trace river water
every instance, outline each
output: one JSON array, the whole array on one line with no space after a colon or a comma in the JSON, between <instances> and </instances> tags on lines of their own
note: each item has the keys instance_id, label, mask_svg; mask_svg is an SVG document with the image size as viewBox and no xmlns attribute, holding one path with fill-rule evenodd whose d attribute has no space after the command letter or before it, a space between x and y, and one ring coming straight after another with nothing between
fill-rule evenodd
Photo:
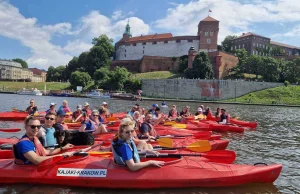
<instances>
[{"instance_id":1,"label":"river water","mask_svg":"<svg viewBox=\"0 0 300 194\"><path fill-rule=\"evenodd\" d=\"M235 187L221 188L208 188L172 189L148 190L118 190L96 189L56 186L46 186L22 184L18 185L0 185L0 193L11 194L19 193L38 194L94 194L98 193L105 194L119 193L138 194L217 194L250 194L254 193L258 194L267 193L300 193L300 139L299 135L300 127L300 108L294 108L259 106L204 104L204 106L209 106L214 110L220 106L227 109L232 116L239 116L241 120L258 121L259 124L256 130L246 130L244 134L230 133L222 134L222 138L231 140L228 149L236 151L237 157L236 164L253 164L257 162L274 163L279 163L283 164L283 169L279 178L272 184L253 184ZM103 101L109 102L109 108L111 112L127 111L137 102L111 99L64 98L60 97L40 96L23 96L12 94L0 94L1 103L0 112L9 111L14 107L21 109L26 109L31 98L35 100L36 104L41 111L48 109L50 103L54 102L60 105L64 99L68 100L71 109L74 110L77 104L83 104L88 101L92 108L98 109ZM194 111L200 104L195 103L167 102L169 106L176 104L178 108L188 104ZM0 122L0 128L7 127L23 127L22 122L16 123L15 122ZM146 108L149 109L153 103L161 104L161 102L144 101L139 103ZM0 137L10 137L12 134L0 132ZM19 137L24 133L24 128L20 133L14 134ZM166 112L169 110L165 109L162 111Z\"/></svg>"}]
</instances>

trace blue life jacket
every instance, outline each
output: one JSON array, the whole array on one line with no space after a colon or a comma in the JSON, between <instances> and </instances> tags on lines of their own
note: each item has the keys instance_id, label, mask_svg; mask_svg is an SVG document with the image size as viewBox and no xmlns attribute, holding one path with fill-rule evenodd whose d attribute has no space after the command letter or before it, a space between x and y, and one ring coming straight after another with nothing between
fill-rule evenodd
<instances>
[{"instance_id":1,"label":"blue life jacket","mask_svg":"<svg viewBox=\"0 0 300 194\"><path fill-rule=\"evenodd\" d=\"M120 153L118 153L117 148L121 146L126 143L127 145L128 143L133 150L132 152L133 156L133 159L135 163L139 163L140 161L140 159L137 148L133 140L130 140L130 143L125 142L127 141L122 141L118 140L117 143L113 141L111 146L114 158L115 163L119 165L127 166L125 161L122 158Z\"/></svg>"}]
</instances>

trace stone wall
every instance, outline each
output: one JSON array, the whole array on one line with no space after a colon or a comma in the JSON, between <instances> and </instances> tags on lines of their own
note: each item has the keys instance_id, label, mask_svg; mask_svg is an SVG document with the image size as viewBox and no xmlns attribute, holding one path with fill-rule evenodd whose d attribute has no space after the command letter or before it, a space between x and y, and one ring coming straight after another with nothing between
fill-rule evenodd
<instances>
[{"instance_id":1,"label":"stone wall","mask_svg":"<svg viewBox=\"0 0 300 194\"><path fill-rule=\"evenodd\" d=\"M143 96L151 97L172 98L186 99L203 100L217 100L233 98L241 96L251 92L284 85L281 83L257 82L251 82L239 80L214 80L180 79L160 79L158 80L142 80L142 84Z\"/></svg>"}]
</instances>

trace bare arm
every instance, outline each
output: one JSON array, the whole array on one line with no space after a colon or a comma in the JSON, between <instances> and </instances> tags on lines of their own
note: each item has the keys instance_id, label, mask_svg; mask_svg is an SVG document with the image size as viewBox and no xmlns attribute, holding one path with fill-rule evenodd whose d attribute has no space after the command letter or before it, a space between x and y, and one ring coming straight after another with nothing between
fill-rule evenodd
<instances>
[{"instance_id":1,"label":"bare arm","mask_svg":"<svg viewBox=\"0 0 300 194\"><path fill-rule=\"evenodd\" d=\"M25 152L24 157L27 159L32 163L36 165L40 164L41 162L50 158L54 156L41 156L37 155L34 151L30 151L26 153Z\"/></svg>"},{"instance_id":2,"label":"bare arm","mask_svg":"<svg viewBox=\"0 0 300 194\"><path fill-rule=\"evenodd\" d=\"M127 160L126 163L126 164L131 171L136 171L141 169L152 165L154 166L161 167L162 164L163 166L164 162L156 161L148 160L150 161L135 163L133 159L129 159L131 160Z\"/></svg>"},{"instance_id":3,"label":"bare arm","mask_svg":"<svg viewBox=\"0 0 300 194\"><path fill-rule=\"evenodd\" d=\"M74 147L74 145L70 144L65 145L63 148L62 146L62 150L60 148L54 149L49 150L45 149L45 152L47 156L54 155L55 155L61 152L61 151L67 150Z\"/></svg>"}]
</instances>

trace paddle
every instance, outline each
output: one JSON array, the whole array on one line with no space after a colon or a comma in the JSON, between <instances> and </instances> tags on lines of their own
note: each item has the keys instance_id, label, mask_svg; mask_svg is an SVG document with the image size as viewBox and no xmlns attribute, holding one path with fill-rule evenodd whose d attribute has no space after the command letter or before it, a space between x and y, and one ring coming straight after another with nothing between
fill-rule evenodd
<instances>
[{"instance_id":1,"label":"paddle","mask_svg":"<svg viewBox=\"0 0 300 194\"><path fill-rule=\"evenodd\" d=\"M2 128L1 127L0 132L11 132L12 133L21 131L21 129L19 128Z\"/></svg>"},{"instance_id":2,"label":"paddle","mask_svg":"<svg viewBox=\"0 0 300 194\"><path fill-rule=\"evenodd\" d=\"M161 147L172 148L173 144L173 140L170 138L156 138L154 139Z\"/></svg>"},{"instance_id":3,"label":"paddle","mask_svg":"<svg viewBox=\"0 0 300 194\"><path fill-rule=\"evenodd\" d=\"M12 112L26 112L24 110L20 110L14 107L13 109L12 107Z\"/></svg>"},{"instance_id":4,"label":"paddle","mask_svg":"<svg viewBox=\"0 0 300 194\"><path fill-rule=\"evenodd\" d=\"M236 154L234 151L230 150L215 150L204 153L198 154L175 154L161 153L157 156L155 155L151 155L144 153L146 152L139 153L140 157L147 158L169 158L187 156L192 156L196 157L198 156L203 157L207 159L212 162L225 163L233 163L236 158ZM88 152L88 154L92 156L107 157L112 157L114 153L110 152L100 152L96 151L94 152Z\"/></svg>"},{"instance_id":5,"label":"paddle","mask_svg":"<svg viewBox=\"0 0 300 194\"><path fill-rule=\"evenodd\" d=\"M56 157L52 157L43 161L38 165L37 170L39 172L46 170L53 167L59 162L63 160L63 159L67 157L63 156L54 156ZM79 153L80 152L85 152L90 150L103 144L96 144L98 145L91 146L84 149L83 149L73 152L73 155L75 155Z\"/></svg>"},{"instance_id":6,"label":"paddle","mask_svg":"<svg viewBox=\"0 0 300 194\"><path fill-rule=\"evenodd\" d=\"M154 149L156 149L167 150L171 148L172 149L186 149L196 152L206 152L211 150L211 146L208 140L202 140L194 142L193 143L187 146L173 147L164 147L166 146L158 147L154 147Z\"/></svg>"},{"instance_id":7,"label":"paddle","mask_svg":"<svg viewBox=\"0 0 300 194\"><path fill-rule=\"evenodd\" d=\"M172 126L172 127L181 129L185 129L186 128L186 124L175 124L173 125Z\"/></svg>"}]
</instances>

